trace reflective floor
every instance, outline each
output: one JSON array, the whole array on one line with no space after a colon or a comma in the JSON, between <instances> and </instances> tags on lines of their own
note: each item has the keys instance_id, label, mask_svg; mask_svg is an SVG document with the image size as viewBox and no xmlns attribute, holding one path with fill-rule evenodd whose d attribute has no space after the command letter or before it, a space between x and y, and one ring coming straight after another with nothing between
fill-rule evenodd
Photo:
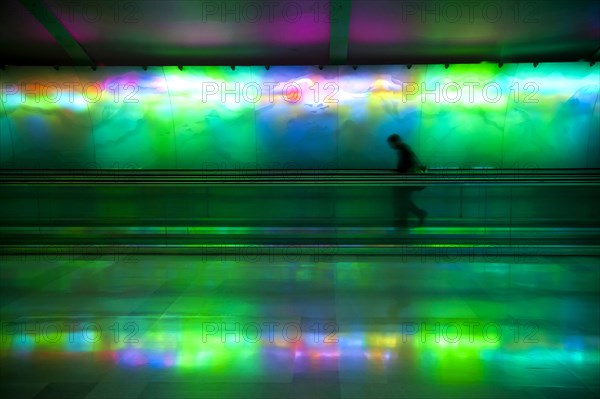
<instances>
[{"instance_id":1,"label":"reflective floor","mask_svg":"<svg viewBox=\"0 0 600 399\"><path fill-rule=\"evenodd\" d=\"M600 270L598 258L555 256L418 256L288 255L168 256L96 254L92 256L64 255L3 256L1 260L1 393L3 398L356 398L596 398L600 393Z\"/></svg>"}]
</instances>

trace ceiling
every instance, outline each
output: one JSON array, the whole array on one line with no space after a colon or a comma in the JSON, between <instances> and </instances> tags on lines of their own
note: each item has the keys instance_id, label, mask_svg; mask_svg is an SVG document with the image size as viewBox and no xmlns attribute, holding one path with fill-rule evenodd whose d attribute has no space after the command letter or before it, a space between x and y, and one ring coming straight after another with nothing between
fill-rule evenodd
<instances>
[{"instance_id":1,"label":"ceiling","mask_svg":"<svg viewBox=\"0 0 600 399\"><path fill-rule=\"evenodd\" d=\"M600 60L600 1L584 0L510 0L504 1L452 0L209 0L1 0L0 5L0 65L243 65L315 65L344 64L348 65L495 62L535 62Z\"/></svg>"}]
</instances>

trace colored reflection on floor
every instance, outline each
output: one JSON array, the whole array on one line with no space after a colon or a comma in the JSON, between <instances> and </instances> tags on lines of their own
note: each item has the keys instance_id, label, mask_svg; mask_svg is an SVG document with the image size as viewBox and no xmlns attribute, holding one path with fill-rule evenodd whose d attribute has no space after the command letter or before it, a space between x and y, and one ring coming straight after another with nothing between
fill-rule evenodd
<instances>
[{"instance_id":1,"label":"colored reflection on floor","mask_svg":"<svg viewBox=\"0 0 600 399\"><path fill-rule=\"evenodd\" d=\"M498 398L515 397L542 398L592 398L600 395L600 270L596 257L507 257L501 262L471 256L444 261L423 256L385 257L332 256L325 261L302 259L291 261L270 256L243 259L226 257L107 255L84 258L76 256L4 256L1 265L1 397L18 398Z\"/></svg>"}]
</instances>

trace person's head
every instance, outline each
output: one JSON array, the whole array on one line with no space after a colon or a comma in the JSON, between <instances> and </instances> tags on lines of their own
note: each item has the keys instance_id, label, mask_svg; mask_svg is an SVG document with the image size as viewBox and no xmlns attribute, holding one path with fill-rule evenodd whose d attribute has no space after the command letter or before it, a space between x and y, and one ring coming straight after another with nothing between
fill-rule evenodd
<instances>
[{"instance_id":1,"label":"person's head","mask_svg":"<svg viewBox=\"0 0 600 399\"><path fill-rule=\"evenodd\" d=\"M400 145L402 142L402 141L401 137L397 134L391 134L387 139L387 141L390 147L394 149L397 149Z\"/></svg>"}]
</instances>

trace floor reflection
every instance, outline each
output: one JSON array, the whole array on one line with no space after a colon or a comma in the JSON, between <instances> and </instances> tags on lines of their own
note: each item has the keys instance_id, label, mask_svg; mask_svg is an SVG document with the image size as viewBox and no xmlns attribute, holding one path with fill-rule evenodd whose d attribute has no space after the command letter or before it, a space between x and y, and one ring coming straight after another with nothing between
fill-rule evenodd
<instances>
[{"instance_id":1,"label":"floor reflection","mask_svg":"<svg viewBox=\"0 0 600 399\"><path fill-rule=\"evenodd\" d=\"M135 260L3 258L2 273L1 331L2 391L12 397L121 397L125 398L194 397L499 397L513 395L545 398L570 397L596 397L600 392L600 311L598 302L600 271L594 258L538 258L527 262L489 263L472 258L454 263L430 262L427 258L398 259L346 257L335 262L289 262L257 258L256 263L225 260L200 261L192 257L139 257Z\"/></svg>"}]
</instances>

